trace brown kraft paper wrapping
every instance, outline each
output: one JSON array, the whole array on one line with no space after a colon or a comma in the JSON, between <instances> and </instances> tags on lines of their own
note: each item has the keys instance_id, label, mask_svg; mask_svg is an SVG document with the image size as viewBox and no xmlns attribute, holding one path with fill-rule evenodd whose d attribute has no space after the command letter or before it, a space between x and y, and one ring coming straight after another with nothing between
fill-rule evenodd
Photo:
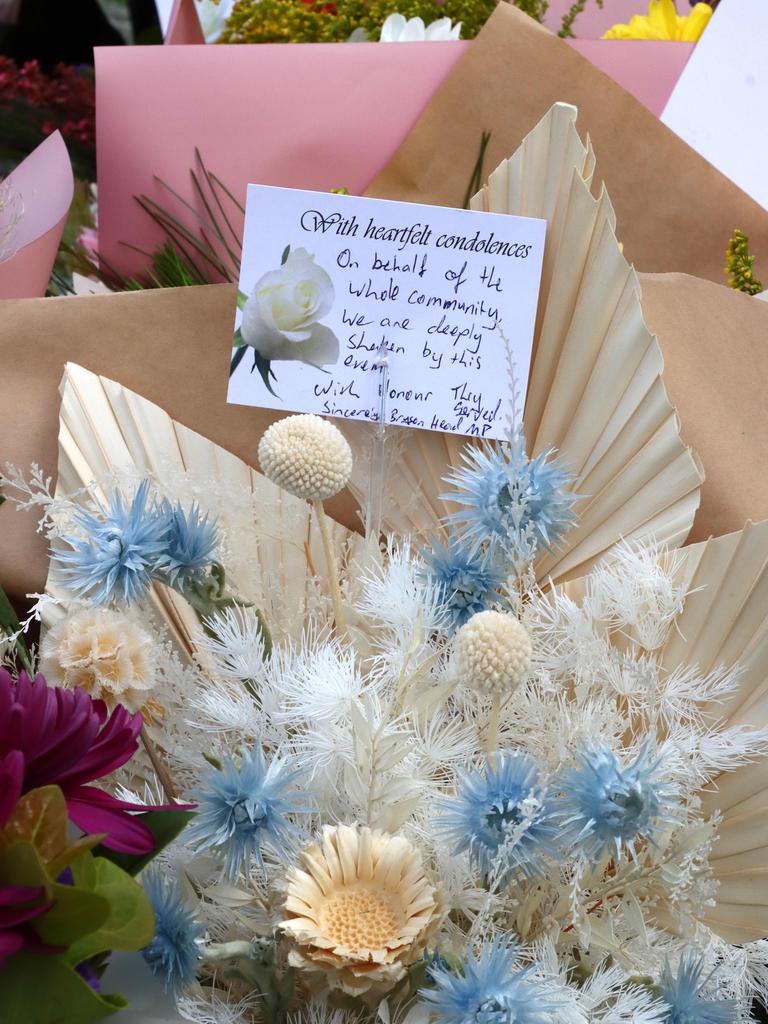
<instances>
[{"instance_id":1,"label":"brown kraft paper wrapping","mask_svg":"<svg viewBox=\"0 0 768 1024\"><path fill-rule=\"evenodd\" d=\"M504 159L512 155L523 138L556 101L568 102L579 108L578 126L583 138L590 134L597 157L597 178L604 180L616 211L618 235L636 269L648 272L683 272L723 283L724 252L735 227L749 234L753 252L768 255L768 213L696 153L627 92L538 23L507 3L501 3L467 52L443 82L395 157L373 182L366 194L374 197L461 207L477 159L483 130L492 132L483 167L483 180Z\"/></svg>"},{"instance_id":2,"label":"brown kraft paper wrapping","mask_svg":"<svg viewBox=\"0 0 768 1024\"><path fill-rule=\"evenodd\" d=\"M0 462L10 461L25 472L37 461L49 475L56 471L59 403L58 388L66 361L74 362L121 383L164 408L174 418L256 466L258 439L276 414L271 411L225 404L235 303L233 284L80 297L8 300L2 304L0 320L0 353L3 363ZM765 383L768 378L768 304L705 281L678 274L641 276L646 320L659 337L666 364L665 381L681 417L683 438L701 455L707 476L691 541L742 528L744 520L768 517L768 418L765 414ZM37 532L35 512L18 512L9 501L0 508L0 582L15 599L43 588L47 570L46 543ZM328 503L331 514L351 527L358 522L352 499L342 496Z\"/></svg>"}]
</instances>

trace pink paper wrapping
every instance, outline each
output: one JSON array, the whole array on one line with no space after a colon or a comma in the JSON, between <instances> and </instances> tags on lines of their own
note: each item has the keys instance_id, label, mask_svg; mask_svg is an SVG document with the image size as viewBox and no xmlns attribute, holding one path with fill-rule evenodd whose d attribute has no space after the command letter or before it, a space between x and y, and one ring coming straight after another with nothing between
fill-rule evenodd
<instances>
[{"instance_id":1,"label":"pink paper wrapping","mask_svg":"<svg viewBox=\"0 0 768 1024\"><path fill-rule=\"evenodd\" d=\"M194 205L198 205L188 174L198 145L207 164L242 201L248 182L323 190L344 186L354 193L362 192L396 152L430 98L471 42L432 42L392 44L285 44L96 48L97 142L100 221L99 248L109 262L127 275L146 269L146 258L119 243L127 241L150 252L164 241L160 232L132 198L143 193L173 209L171 197L153 180L156 174ZM577 40L571 44L658 114L690 52L690 44Z\"/></svg>"},{"instance_id":2,"label":"pink paper wrapping","mask_svg":"<svg viewBox=\"0 0 768 1024\"><path fill-rule=\"evenodd\" d=\"M74 182L70 159L60 131L54 131L7 177L9 182L22 196L23 212L13 235L14 255L0 263L0 299L42 297L45 293L74 191Z\"/></svg>"},{"instance_id":3,"label":"pink paper wrapping","mask_svg":"<svg viewBox=\"0 0 768 1024\"><path fill-rule=\"evenodd\" d=\"M610 40L577 38L568 42L576 51L609 76L657 116L660 116L694 48L695 43L645 40Z\"/></svg>"},{"instance_id":4,"label":"pink paper wrapping","mask_svg":"<svg viewBox=\"0 0 768 1024\"><path fill-rule=\"evenodd\" d=\"M96 48L97 146L100 218L98 247L107 260L125 273L137 273L147 261L119 243L124 240L150 250L162 242L162 236L132 198L141 192L165 204L170 197L152 180L156 174L194 203L189 171L198 145L207 164L243 202L248 182L323 190L341 187L360 193L393 156L438 85L470 44L458 42L390 44L285 44Z\"/></svg>"},{"instance_id":5,"label":"pink paper wrapping","mask_svg":"<svg viewBox=\"0 0 768 1024\"><path fill-rule=\"evenodd\" d=\"M205 40L195 4L195 0L175 0L173 5L168 24L168 28L164 40L164 44L204 44Z\"/></svg>"}]
</instances>

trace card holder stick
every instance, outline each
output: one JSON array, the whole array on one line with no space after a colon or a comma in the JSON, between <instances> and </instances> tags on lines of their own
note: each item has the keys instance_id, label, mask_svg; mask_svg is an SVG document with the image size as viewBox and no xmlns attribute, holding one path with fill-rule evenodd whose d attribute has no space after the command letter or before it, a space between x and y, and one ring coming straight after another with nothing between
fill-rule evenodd
<instances>
[{"instance_id":1,"label":"card holder stick","mask_svg":"<svg viewBox=\"0 0 768 1024\"><path fill-rule=\"evenodd\" d=\"M375 365L380 371L379 386L380 390L376 425L371 438L370 465L367 502L366 527L366 539L374 538L378 541L380 535L383 510L383 499L386 470L386 428L387 400L389 380L389 361L385 341L382 340Z\"/></svg>"}]
</instances>

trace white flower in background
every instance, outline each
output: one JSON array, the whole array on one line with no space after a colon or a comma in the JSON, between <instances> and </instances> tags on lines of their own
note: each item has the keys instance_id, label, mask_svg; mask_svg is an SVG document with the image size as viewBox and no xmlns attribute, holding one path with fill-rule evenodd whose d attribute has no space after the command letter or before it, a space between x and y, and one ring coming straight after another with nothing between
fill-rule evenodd
<instances>
[{"instance_id":1,"label":"white flower in background","mask_svg":"<svg viewBox=\"0 0 768 1024\"><path fill-rule=\"evenodd\" d=\"M299 360L317 367L335 363L339 356L339 341L331 329L317 322L330 311L335 297L333 283L327 272L315 263L314 257L302 247L290 252L281 268L266 273L258 280L244 306L240 331L245 344L254 348L266 360Z\"/></svg>"},{"instance_id":2,"label":"white flower in background","mask_svg":"<svg viewBox=\"0 0 768 1024\"><path fill-rule=\"evenodd\" d=\"M387 18L382 26L380 38L380 42L438 41L459 40L462 22L458 22L452 26L451 20L447 17L435 20L426 26L423 20L419 16L407 20L404 16L398 13L393 13Z\"/></svg>"},{"instance_id":3,"label":"white flower in background","mask_svg":"<svg viewBox=\"0 0 768 1024\"><path fill-rule=\"evenodd\" d=\"M71 688L79 687L95 698L102 699L109 705L119 703L138 711L155 682L152 638L130 618L123 613L97 607L83 609L68 616L47 632L42 643L40 670L50 684Z\"/></svg>"},{"instance_id":4,"label":"white flower in background","mask_svg":"<svg viewBox=\"0 0 768 1024\"><path fill-rule=\"evenodd\" d=\"M217 41L223 32L226 21L232 10L235 0L221 0L217 3L212 0L196 0L196 5L203 33L206 43L213 43Z\"/></svg>"}]
</instances>

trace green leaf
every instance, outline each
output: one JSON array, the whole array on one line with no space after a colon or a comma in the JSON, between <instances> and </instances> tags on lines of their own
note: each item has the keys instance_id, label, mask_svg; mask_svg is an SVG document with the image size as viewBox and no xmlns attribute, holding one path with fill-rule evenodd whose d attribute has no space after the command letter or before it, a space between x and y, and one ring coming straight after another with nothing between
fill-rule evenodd
<instances>
[{"instance_id":1,"label":"green leaf","mask_svg":"<svg viewBox=\"0 0 768 1024\"><path fill-rule=\"evenodd\" d=\"M103 858L95 858L95 893L106 900L109 907L109 915L96 931L84 936L71 945L66 956L68 962L75 965L99 953L113 949L130 951L141 949L149 943L154 935L155 921L151 905L141 885L115 864Z\"/></svg>"},{"instance_id":2,"label":"green leaf","mask_svg":"<svg viewBox=\"0 0 768 1024\"><path fill-rule=\"evenodd\" d=\"M0 832L0 851L23 841L29 842L36 849L50 879L55 880L68 865L84 850L95 846L103 836L86 836L81 839L69 842L68 819L66 804L62 791L56 786L48 786L32 790L22 796L5 826Z\"/></svg>"},{"instance_id":3,"label":"green leaf","mask_svg":"<svg viewBox=\"0 0 768 1024\"><path fill-rule=\"evenodd\" d=\"M53 907L42 917L33 922L34 928L44 942L57 946L68 947L79 940L98 930L109 919L110 907L108 899L101 895L73 886L55 884L52 888L51 897L55 902Z\"/></svg>"},{"instance_id":4,"label":"green leaf","mask_svg":"<svg viewBox=\"0 0 768 1024\"><path fill-rule=\"evenodd\" d=\"M71 867L74 883L77 887L90 891L94 891L97 883L96 855L90 854L81 856L71 865Z\"/></svg>"},{"instance_id":5,"label":"green leaf","mask_svg":"<svg viewBox=\"0 0 768 1024\"><path fill-rule=\"evenodd\" d=\"M230 377L232 376L245 355L247 348L245 347L238 347L232 358L230 368Z\"/></svg>"},{"instance_id":6,"label":"green leaf","mask_svg":"<svg viewBox=\"0 0 768 1024\"><path fill-rule=\"evenodd\" d=\"M254 348L254 361L251 370L258 369L264 383L268 391L275 397L279 399L279 397L274 391L269 380L270 377L277 380L276 376L271 369L271 362L263 357Z\"/></svg>"},{"instance_id":7,"label":"green leaf","mask_svg":"<svg viewBox=\"0 0 768 1024\"><path fill-rule=\"evenodd\" d=\"M281 258L281 265L283 265L287 262L291 249L290 245L287 245L283 251Z\"/></svg>"},{"instance_id":8,"label":"green leaf","mask_svg":"<svg viewBox=\"0 0 768 1024\"><path fill-rule=\"evenodd\" d=\"M0 973L0 1004L3 1024L91 1024L113 1014L128 1005L125 999L117 995L104 995L96 993L74 969L59 956L22 953L10 958Z\"/></svg>"},{"instance_id":9,"label":"green leaf","mask_svg":"<svg viewBox=\"0 0 768 1024\"><path fill-rule=\"evenodd\" d=\"M32 926L45 943L67 947L82 936L96 929L107 919L109 912L109 903L100 896L75 887L56 883L48 873L35 847L30 842L22 841L0 852L0 878L4 885L20 885L45 888L47 898L55 903L50 910L32 922Z\"/></svg>"},{"instance_id":10,"label":"green leaf","mask_svg":"<svg viewBox=\"0 0 768 1024\"><path fill-rule=\"evenodd\" d=\"M233 339L233 347L239 349L246 347L246 344L242 337L241 329L239 328L234 332Z\"/></svg>"},{"instance_id":11,"label":"green leaf","mask_svg":"<svg viewBox=\"0 0 768 1024\"><path fill-rule=\"evenodd\" d=\"M248 298L247 294L238 289L237 298L237 308L241 310L245 307Z\"/></svg>"},{"instance_id":12,"label":"green leaf","mask_svg":"<svg viewBox=\"0 0 768 1024\"><path fill-rule=\"evenodd\" d=\"M21 840L0 851L0 880L3 885L47 886L52 882L34 846L26 840Z\"/></svg>"},{"instance_id":13,"label":"green leaf","mask_svg":"<svg viewBox=\"0 0 768 1024\"><path fill-rule=\"evenodd\" d=\"M171 809L152 811L134 816L150 829L155 839L155 847L150 853L138 855L122 853L99 846L94 851L95 856L111 861L130 875L135 876L142 870L167 846L178 836L195 815L195 811L171 808Z\"/></svg>"}]
</instances>

